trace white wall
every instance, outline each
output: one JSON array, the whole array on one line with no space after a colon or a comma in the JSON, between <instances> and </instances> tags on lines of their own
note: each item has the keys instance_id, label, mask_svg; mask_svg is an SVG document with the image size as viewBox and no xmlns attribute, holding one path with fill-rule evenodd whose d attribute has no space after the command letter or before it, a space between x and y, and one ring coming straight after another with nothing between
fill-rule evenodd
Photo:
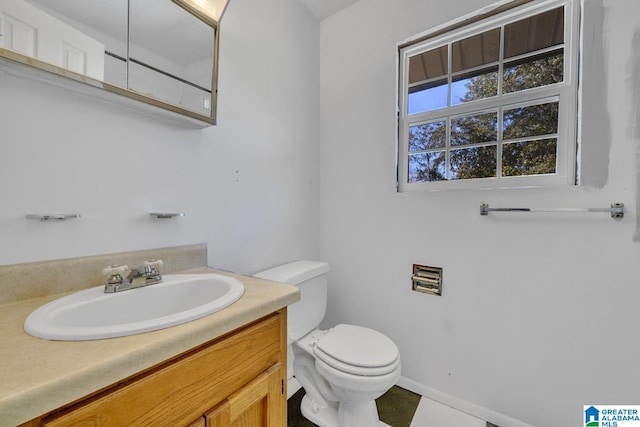
<instances>
[{"instance_id":1,"label":"white wall","mask_svg":"<svg viewBox=\"0 0 640 427\"><path fill-rule=\"evenodd\" d=\"M320 237L321 255L332 265L328 323L348 322L366 325L385 332L399 344L406 384L502 425L565 426L581 425L583 404L631 404L640 402L640 344L638 337L640 286L640 246L636 240L639 169L640 112L640 4L635 0L587 0L584 91L583 158L585 186L577 188L395 193L395 142L396 44L415 34L488 5L494 0L467 0L463 2L440 0L365 0L321 22L321 150ZM494 214L481 218L478 207L483 200L494 206L569 207L606 207L612 202L624 202L628 212L622 221L616 221L604 214ZM411 292L410 280L412 262L444 267L443 297Z\"/></svg>"},{"instance_id":2,"label":"white wall","mask_svg":"<svg viewBox=\"0 0 640 427\"><path fill-rule=\"evenodd\" d=\"M218 126L202 130L180 128L144 114L47 85L0 74L0 265L194 243L209 242L209 264L246 273L301 257L328 259L332 266L329 323L344 321L372 326L392 336L402 351L404 377L428 393L449 395L485 408L484 415L504 427L514 418L535 426L579 425L584 403L640 403L637 330L640 315L635 303L640 299L637 225L640 125L640 27L637 0L586 0L592 14L584 94L587 109L584 127L586 186L578 188L396 194L394 187L396 42L488 4L493 0L446 1L442 0L364 0L323 22L321 27L296 0L232 0L222 23ZM496 206L603 206L622 200L629 210L620 223L602 215L494 215L480 218L478 211L481 200ZM444 296L438 297L411 292L409 278L413 261L444 267ZM56 224L26 221L25 213L82 213L83 218ZM169 221L150 220L151 211L185 211L186 217Z\"/></svg>"},{"instance_id":3,"label":"white wall","mask_svg":"<svg viewBox=\"0 0 640 427\"><path fill-rule=\"evenodd\" d=\"M317 256L319 69L319 31L317 22L297 0L232 0L223 19L221 31L218 126L199 130L176 126L130 109L43 84L0 73L0 265L204 242L209 244L209 264L247 274L292 259ZM62 223L41 223L24 219L30 213L81 213L83 218ZM158 211L185 211L186 217L172 220L152 220L147 213Z\"/></svg>"}]
</instances>

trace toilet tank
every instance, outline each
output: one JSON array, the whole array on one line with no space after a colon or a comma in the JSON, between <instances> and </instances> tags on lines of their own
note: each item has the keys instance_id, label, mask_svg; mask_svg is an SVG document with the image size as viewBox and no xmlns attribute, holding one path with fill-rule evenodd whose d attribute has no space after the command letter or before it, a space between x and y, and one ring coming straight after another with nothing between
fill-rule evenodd
<instances>
[{"instance_id":1,"label":"toilet tank","mask_svg":"<svg viewBox=\"0 0 640 427\"><path fill-rule=\"evenodd\" d=\"M288 307L287 325L288 331L288 341L291 343L298 340L318 326L325 316L327 299L327 274L330 266L324 262L301 260L279 266L257 273L254 277L282 283L299 287L300 293L300 300Z\"/></svg>"}]
</instances>

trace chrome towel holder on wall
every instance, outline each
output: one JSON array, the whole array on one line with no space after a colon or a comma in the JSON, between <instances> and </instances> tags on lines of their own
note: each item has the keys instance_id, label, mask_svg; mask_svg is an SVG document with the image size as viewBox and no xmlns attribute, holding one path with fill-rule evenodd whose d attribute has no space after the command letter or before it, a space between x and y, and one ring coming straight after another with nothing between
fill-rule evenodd
<instances>
[{"instance_id":1,"label":"chrome towel holder on wall","mask_svg":"<svg viewBox=\"0 0 640 427\"><path fill-rule=\"evenodd\" d=\"M65 221L69 219L74 219L82 217L80 214L27 214L25 218L32 220L37 220L43 222L58 222Z\"/></svg>"},{"instance_id":2,"label":"chrome towel holder on wall","mask_svg":"<svg viewBox=\"0 0 640 427\"><path fill-rule=\"evenodd\" d=\"M488 216L489 212L561 212L565 213L574 212L585 212L589 213L594 212L601 212L610 213L612 218L617 219L623 219L625 210L623 203L612 203L609 208L491 208L488 203L482 202L480 206L480 215L484 216Z\"/></svg>"}]
</instances>

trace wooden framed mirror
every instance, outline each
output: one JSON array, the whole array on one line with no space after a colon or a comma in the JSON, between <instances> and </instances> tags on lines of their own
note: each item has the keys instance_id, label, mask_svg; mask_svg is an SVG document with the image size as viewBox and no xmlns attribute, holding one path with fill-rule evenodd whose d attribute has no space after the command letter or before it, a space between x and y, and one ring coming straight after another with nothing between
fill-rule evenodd
<instances>
[{"instance_id":1,"label":"wooden framed mirror","mask_svg":"<svg viewBox=\"0 0 640 427\"><path fill-rule=\"evenodd\" d=\"M84 91L89 91L125 101L142 102L154 109L161 109L173 116L178 115L205 126L215 124L219 21L227 1L206 0L0 0L0 65L5 71L22 76L33 76L54 81Z\"/></svg>"}]
</instances>

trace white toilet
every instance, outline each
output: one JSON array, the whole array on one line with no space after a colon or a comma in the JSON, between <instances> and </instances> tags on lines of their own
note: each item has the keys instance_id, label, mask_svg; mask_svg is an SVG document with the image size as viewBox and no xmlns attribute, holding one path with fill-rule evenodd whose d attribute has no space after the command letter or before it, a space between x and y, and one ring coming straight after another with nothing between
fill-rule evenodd
<instances>
[{"instance_id":1,"label":"white toilet","mask_svg":"<svg viewBox=\"0 0 640 427\"><path fill-rule=\"evenodd\" d=\"M302 412L305 417L321 427L362 427L387 426L379 420L375 400L391 388L400 376L400 358L398 349L394 342L381 333L371 329L353 325L341 324L327 330L316 329L326 314L328 263L309 261L297 261L257 273L255 277L297 286L300 290L301 300L288 307L288 378L289 396L299 389L298 381L304 388L306 393L301 405Z\"/></svg>"}]
</instances>

